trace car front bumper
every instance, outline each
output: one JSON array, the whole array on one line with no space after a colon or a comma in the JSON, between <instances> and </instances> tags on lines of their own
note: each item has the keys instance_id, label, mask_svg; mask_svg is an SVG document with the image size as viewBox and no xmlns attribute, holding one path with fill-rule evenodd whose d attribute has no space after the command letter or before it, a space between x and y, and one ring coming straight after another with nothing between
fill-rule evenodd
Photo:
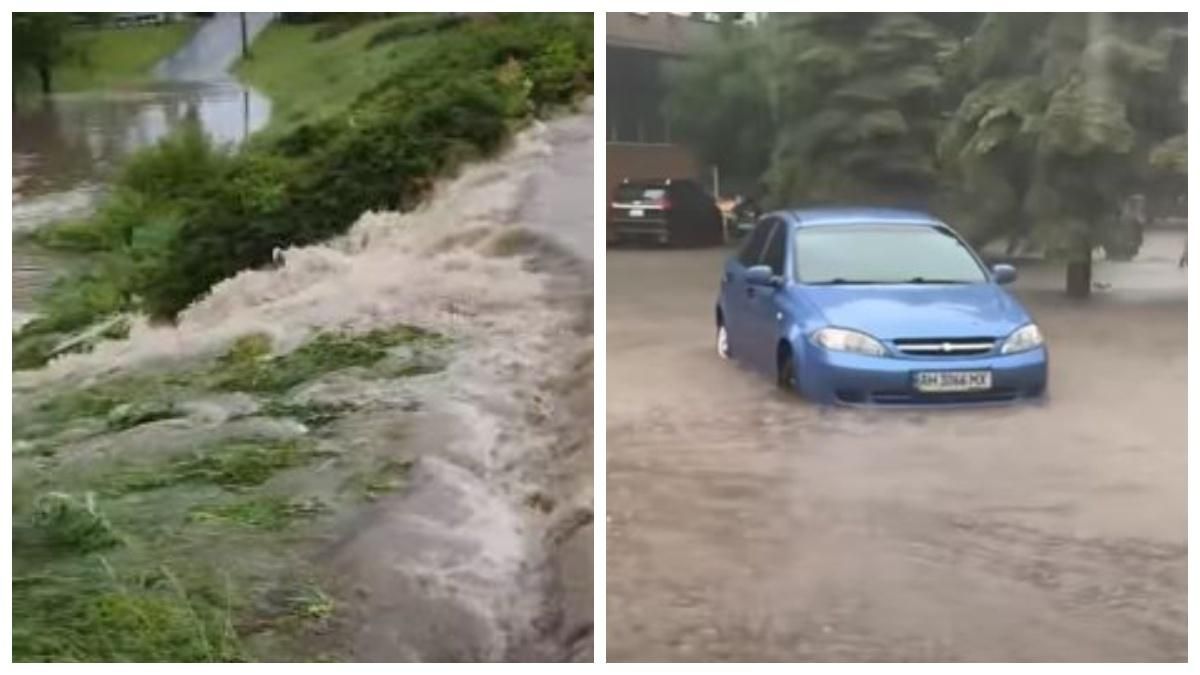
<instances>
[{"instance_id":1,"label":"car front bumper","mask_svg":"<svg viewBox=\"0 0 1200 675\"><path fill-rule=\"evenodd\" d=\"M805 396L822 403L854 405L918 405L992 403L1042 398L1047 388L1048 356L1045 346L1016 354L958 358L921 358L875 357L810 347L797 373L798 387ZM915 372L940 371L990 371L992 375L992 388L982 391L933 393L920 392L914 385Z\"/></svg>"},{"instance_id":2,"label":"car front bumper","mask_svg":"<svg viewBox=\"0 0 1200 675\"><path fill-rule=\"evenodd\" d=\"M630 219L617 217L610 220L610 233L617 237L645 237L664 240L669 236L669 227L666 220L653 218Z\"/></svg>"}]
</instances>

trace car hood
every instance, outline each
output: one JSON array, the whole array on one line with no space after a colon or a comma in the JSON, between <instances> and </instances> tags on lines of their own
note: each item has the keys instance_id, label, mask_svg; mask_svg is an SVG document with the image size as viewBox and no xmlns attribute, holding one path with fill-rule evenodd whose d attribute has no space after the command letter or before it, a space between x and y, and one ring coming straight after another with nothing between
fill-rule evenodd
<instances>
[{"instance_id":1,"label":"car hood","mask_svg":"<svg viewBox=\"0 0 1200 675\"><path fill-rule=\"evenodd\" d=\"M830 325L858 330L885 340L908 338L1002 337L1029 321L1028 313L1004 289L992 284L909 285L892 285L800 286L797 292L822 313Z\"/></svg>"}]
</instances>

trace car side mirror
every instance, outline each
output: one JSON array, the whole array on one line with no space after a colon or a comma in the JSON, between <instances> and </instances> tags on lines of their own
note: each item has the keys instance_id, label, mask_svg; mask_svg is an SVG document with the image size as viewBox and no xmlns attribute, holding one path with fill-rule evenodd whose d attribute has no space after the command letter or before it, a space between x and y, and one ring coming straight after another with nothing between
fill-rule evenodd
<instances>
[{"instance_id":1,"label":"car side mirror","mask_svg":"<svg viewBox=\"0 0 1200 675\"><path fill-rule=\"evenodd\" d=\"M1017 271L1012 265L1006 264L997 264L992 267L992 276L995 283L1002 285L1006 285L1015 281L1017 277Z\"/></svg>"},{"instance_id":2,"label":"car side mirror","mask_svg":"<svg viewBox=\"0 0 1200 675\"><path fill-rule=\"evenodd\" d=\"M759 286L779 286L779 279L774 274L772 269L766 265L758 265L748 268L745 274L745 279L748 284Z\"/></svg>"}]
</instances>

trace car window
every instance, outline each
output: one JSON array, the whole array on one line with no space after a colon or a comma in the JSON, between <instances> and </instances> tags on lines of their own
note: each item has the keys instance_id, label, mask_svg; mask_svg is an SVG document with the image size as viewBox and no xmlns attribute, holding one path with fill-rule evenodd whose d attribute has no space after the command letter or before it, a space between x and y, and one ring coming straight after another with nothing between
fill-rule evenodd
<instances>
[{"instance_id":1,"label":"car window","mask_svg":"<svg viewBox=\"0 0 1200 675\"><path fill-rule=\"evenodd\" d=\"M622 184L616 189L615 200L619 202L641 201L644 202L656 202L662 200L666 193L666 187L662 185L630 184Z\"/></svg>"},{"instance_id":2,"label":"car window","mask_svg":"<svg viewBox=\"0 0 1200 675\"><path fill-rule=\"evenodd\" d=\"M758 264L766 241L775 223L775 219L766 219L759 221L739 252L738 259L741 264L748 267Z\"/></svg>"},{"instance_id":3,"label":"car window","mask_svg":"<svg viewBox=\"0 0 1200 675\"><path fill-rule=\"evenodd\" d=\"M923 225L871 224L867 223L810 227L799 230L794 237L794 272L800 283L977 283L986 281L987 277L981 265L965 244L946 229Z\"/></svg>"},{"instance_id":4,"label":"car window","mask_svg":"<svg viewBox=\"0 0 1200 675\"><path fill-rule=\"evenodd\" d=\"M784 273L786 227L781 224L774 229L766 246L765 251L762 257L762 264L768 265L772 270L775 275L783 275Z\"/></svg>"}]
</instances>

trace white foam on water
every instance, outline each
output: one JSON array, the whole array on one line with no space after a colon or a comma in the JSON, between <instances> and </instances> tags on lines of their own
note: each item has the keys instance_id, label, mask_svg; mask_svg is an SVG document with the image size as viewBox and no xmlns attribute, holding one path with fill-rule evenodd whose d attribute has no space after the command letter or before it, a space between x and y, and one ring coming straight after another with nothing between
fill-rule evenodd
<instances>
[{"instance_id":1,"label":"white foam on water","mask_svg":"<svg viewBox=\"0 0 1200 675\"><path fill-rule=\"evenodd\" d=\"M516 136L510 148L494 160L475 164L440 184L424 206L408 213L365 213L346 234L327 243L285 250L279 267L244 271L222 282L181 314L174 327L135 321L127 339L101 343L91 353L64 355L41 370L17 373L17 388L173 365L222 353L239 335L268 333L278 351L293 349L319 330L363 331L405 323L447 334L456 340L455 356L444 375L422 386L424 408L450 422L433 422L431 446L440 449L422 461L421 482L361 530L336 556L337 567L372 590L354 650L358 658L462 657L461 650L490 659L504 658L513 645L536 638L539 612L546 611L546 555L541 522L522 502L533 491L545 488L545 466L554 458L554 429L544 422L555 412L546 383L569 366L580 336L572 331L573 312L547 299L554 291L549 274L529 270L527 254L545 258L558 254L544 245L546 227L524 227L531 197L545 178L538 171L553 154L550 129L539 123ZM437 622L450 615L461 619L464 635L450 643L432 637ZM407 383L396 381L363 388L362 394L387 399L407 394ZM393 617L391 607L414 602L431 610L430 616ZM364 426L357 431L358 443L393 443Z\"/></svg>"},{"instance_id":2,"label":"white foam on water","mask_svg":"<svg viewBox=\"0 0 1200 675\"><path fill-rule=\"evenodd\" d=\"M496 255L515 218L533 171L549 152L544 125L538 124L517 136L511 148L495 160L466 167L459 176L440 185L426 205L408 213L365 213L345 235L326 243L285 250L281 267L247 270L217 284L210 293L181 314L176 326L154 325L136 319L127 339L101 343L90 353L61 356L42 370L18 374L17 382L30 384L125 371L218 353L239 336L254 332L269 333L279 350L294 348L317 330L362 330L408 323L459 337L516 330L549 314L532 301L544 290L544 278L523 269L520 257Z\"/></svg>"}]
</instances>

